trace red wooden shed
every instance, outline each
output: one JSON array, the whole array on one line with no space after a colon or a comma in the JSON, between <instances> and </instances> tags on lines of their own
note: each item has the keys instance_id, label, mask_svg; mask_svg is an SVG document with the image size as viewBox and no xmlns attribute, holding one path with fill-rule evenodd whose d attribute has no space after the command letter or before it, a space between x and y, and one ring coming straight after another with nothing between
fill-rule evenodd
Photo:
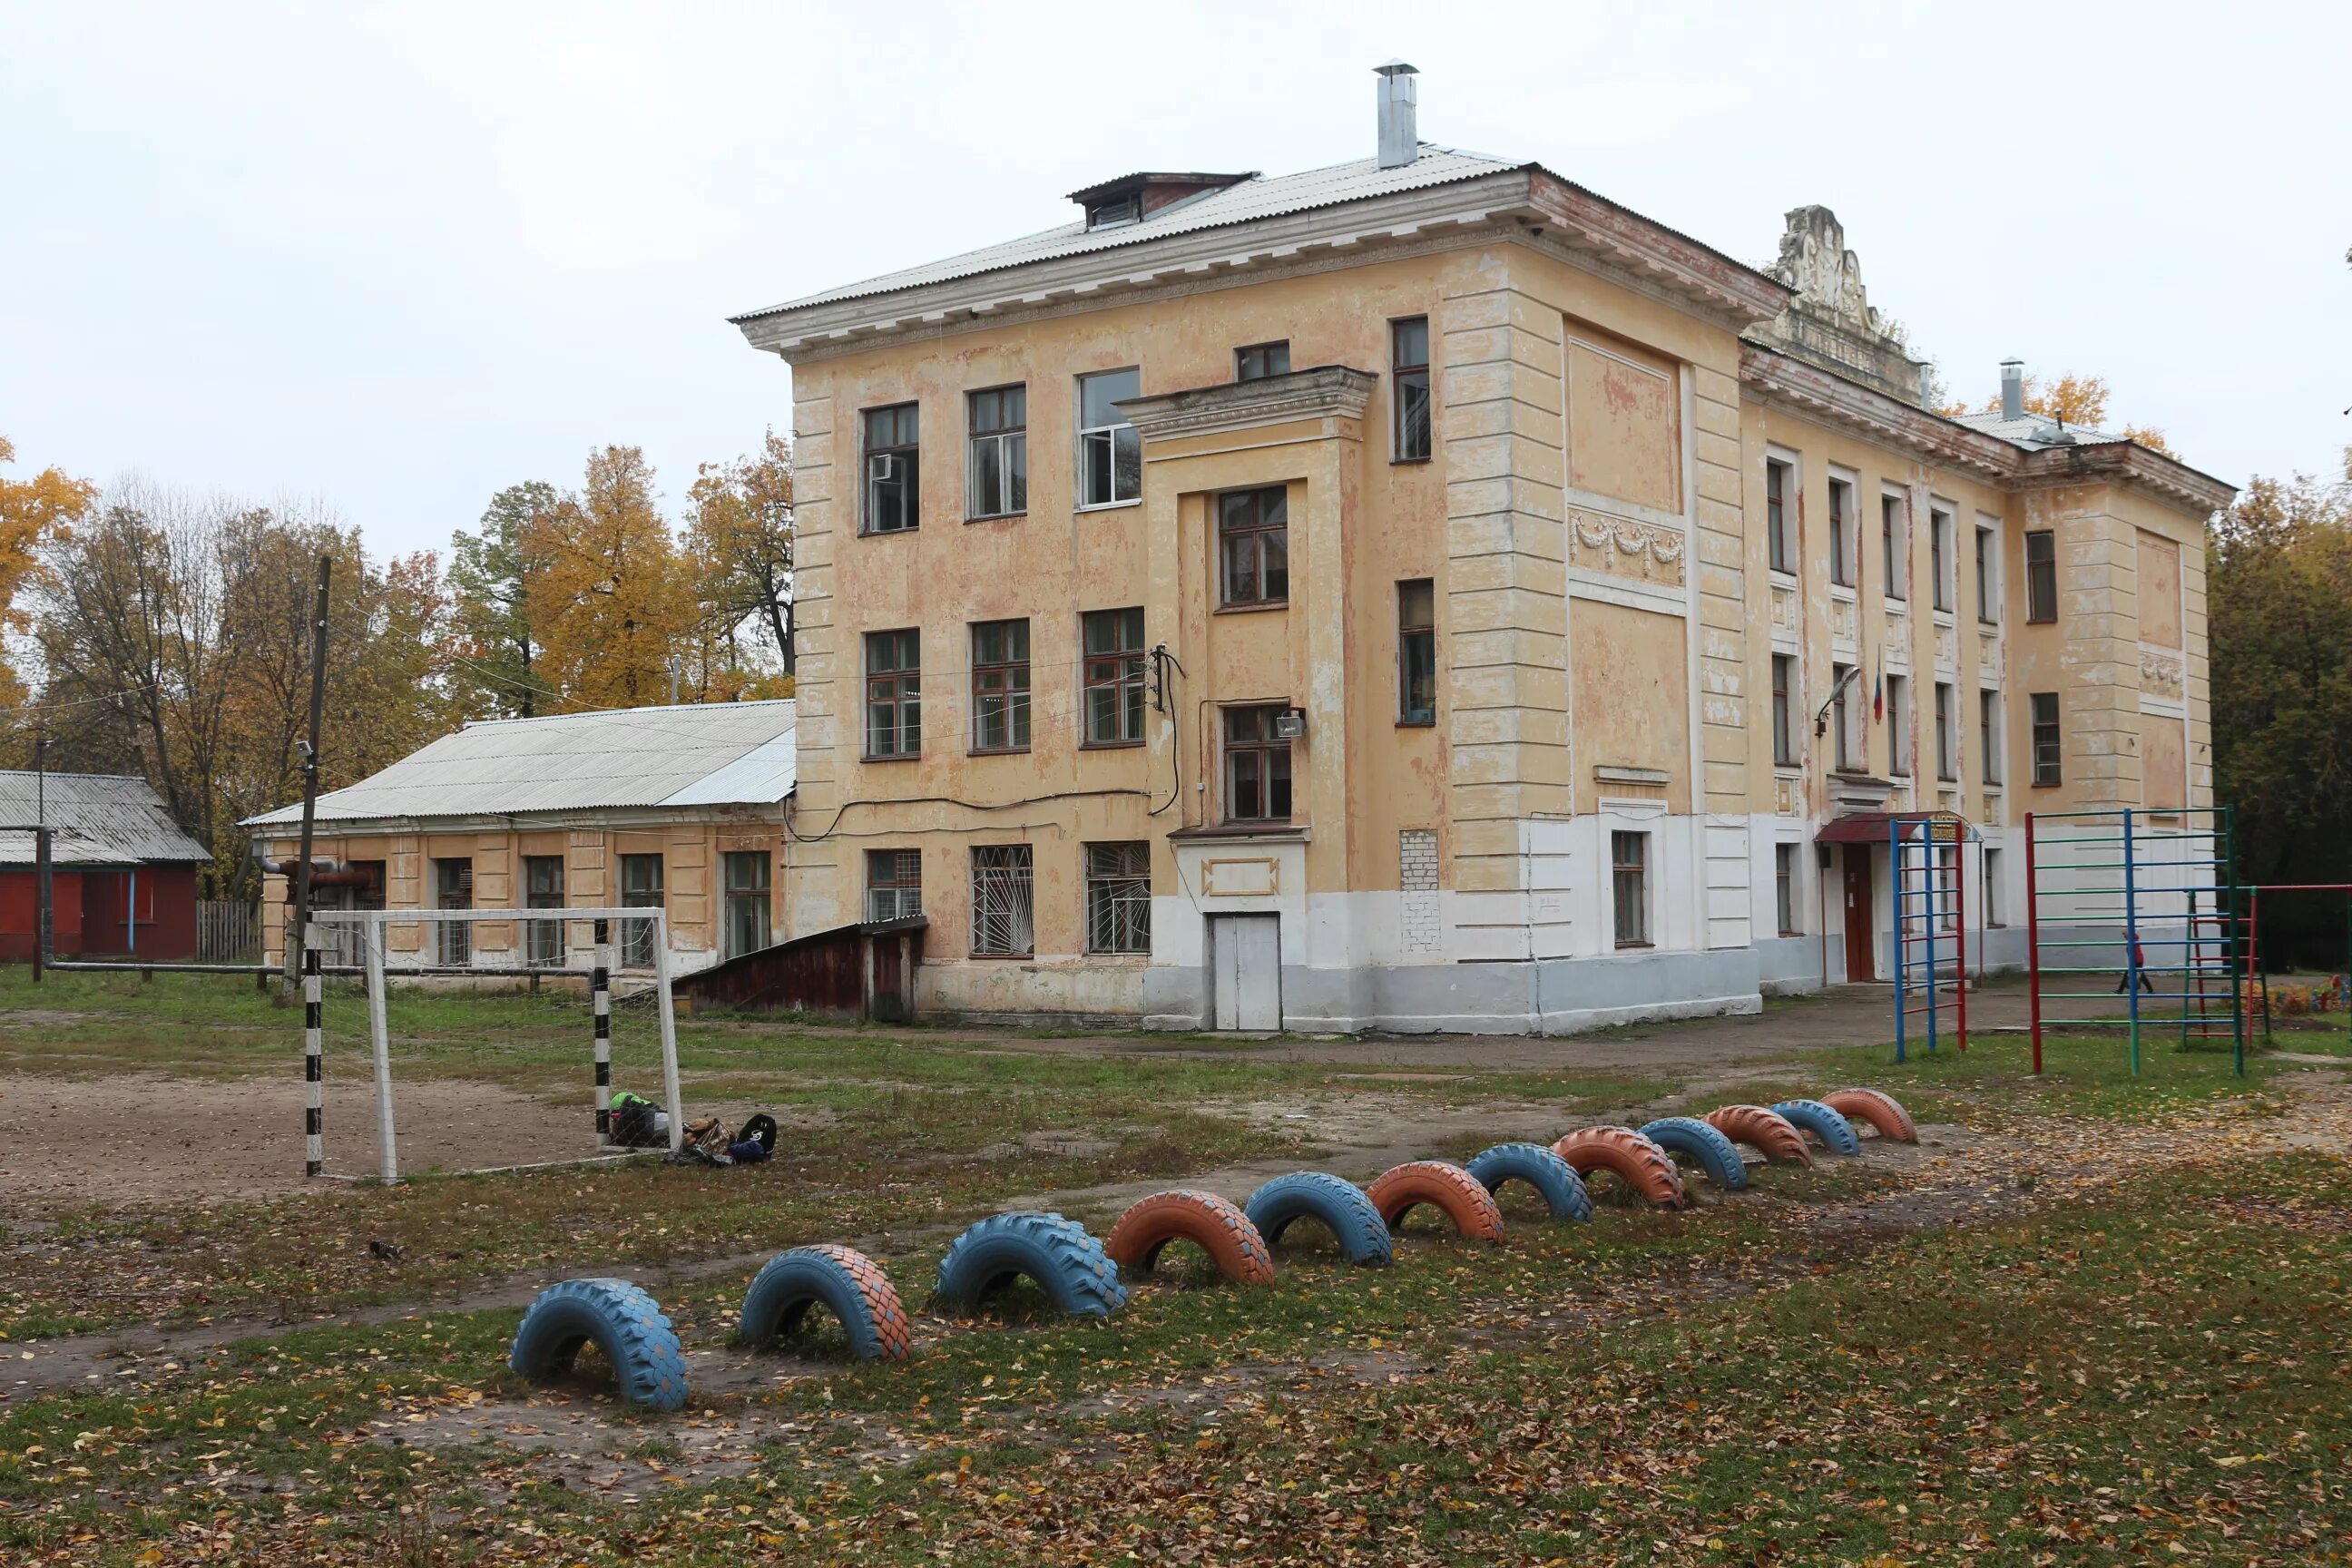
<instances>
[{"instance_id":1,"label":"red wooden shed","mask_svg":"<svg viewBox=\"0 0 2352 1568\"><path fill-rule=\"evenodd\" d=\"M160 963L193 960L197 952L197 871L213 857L173 820L168 808L142 778L125 776L0 771L0 962L30 962L37 941L37 825L51 829L53 957L151 958Z\"/></svg>"}]
</instances>

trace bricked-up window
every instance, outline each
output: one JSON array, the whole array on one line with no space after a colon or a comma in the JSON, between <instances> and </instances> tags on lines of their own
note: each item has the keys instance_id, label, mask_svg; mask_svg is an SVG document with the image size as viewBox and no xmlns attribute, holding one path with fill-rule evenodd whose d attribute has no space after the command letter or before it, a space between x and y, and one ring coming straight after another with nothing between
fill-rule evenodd
<instances>
[{"instance_id":1,"label":"bricked-up window","mask_svg":"<svg viewBox=\"0 0 2352 1568\"><path fill-rule=\"evenodd\" d=\"M1398 584L1399 656L1399 724L1431 725L1435 720L1436 686L1433 584L1431 579L1404 580Z\"/></svg>"},{"instance_id":2,"label":"bricked-up window","mask_svg":"<svg viewBox=\"0 0 2352 1568\"><path fill-rule=\"evenodd\" d=\"M1088 952L1096 953L1148 953L1150 950L1150 875L1149 845L1142 841L1087 844L1085 847Z\"/></svg>"},{"instance_id":3,"label":"bricked-up window","mask_svg":"<svg viewBox=\"0 0 2352 1568\"><path fill-rule=\"evenodd\" d=\"M1034 952L1034 897L1032 847L1024 845L979 846L971 849L971 951L973 957L1029 957Z\"/></svg>"},{"instance_id":4,"label":"bricked-up window","mask_svg":"<svg viewBox=\"0 0 2352 1568\"><path fill-rule=\"evenodd\" d=\"M528 856L524 858L526 907L532 909L562 909L565 904L564 862L561 856ZM559 921L535 921L526 923L526 962L533 966L560 965L565 958L563 923Z\"/></svg>"},{"instance_id":5,"label":"bricked-up window","mask_svg":"<svg viewBox=\"0 0 2352 1568\"><path fill-rule=\"evenodd\" d=\"M909 403L865 411L862 416L865 510L862 523L863 531L873 534L914 531L919 524L919 431L918 405Z\"/></svg>"},{"instance_id":6,"label":"bricked-up window","mask_svg":"<svg viewBox=\"0 0 2352 1568\"><path fill-rule=\"evenodd\" d=\"M919 630L913 628L869 633L866 637L866 756L869 758L911 757L920 753L921 728Z\"/></svg>"},{"instance_id":7,"label":"bricked-up window","mask_svg":"<svg viewBox=\"0 0 2352 1568\"><path fill-rule=\"evenodd\" d=\"M1849 481L1832 478L1828 483L1829 516L1830 576L1833 584L1850 587L1853 585L1856 545L1853 536L1854 520L1853 486Z\"/></svg>"},{"instance_id":8,"label":"bricked-up window","mask_svg":"<svg viewBox=\"0 0 2352 1568\"><path fill-rule=\"evenodd\" d=\"M1085 743L1091 746L1136 744L1143 741L1146 690L1143 609L1136 608L1086 613L1083 617L1085 710Z\"/></svg>"},{"instance_id":9,"label":"bricked-up window","mask_svg":"<svg viewBox=\"0 0 2352 1568\"><path fill-rule=\"evenodd\" d=\"M435 859L436 909L446 910L468 910L473 907L473 868L470 857ZM437 941L436 962L444 966L470 965L472 927L467 921L436 922Z\"/></svg>"},{"instance_id":10,"label":"bricked-up window","mask_svg":"<svg viewBox=\"0 0 2352 1568\"><path fill-rule=\"evenodd\" d=\"M2063 782L2060 700L2057 693L2034 693L2030 695L2031 734L2033 776L2034 785L2057 785Z\"/></svg>"},{"instance_id":11,"label":"bricked-up window","mask_svg":"<svg viewBox=\"0 0 2352 1568\"><path fill-rule=\"evenodd\" d=\"M1611 834L1614 946L1621 948L1651 947L1648 872L1650 834L1640 832L1615 831Z\"/></svg>"},{"instance_id":12,"label":"bricked-up window","mask_svg":"<svg viewBox=\"0 0 2352 1568\"><path fill-rule=\"evenodd\" d=\"M1770 570L1793 574L1797 558L1792 524L1792 475L1790 464L1769 458L1766 465L1766 497L1768 555Z\"/></svg>"},{"instance_id":13,"label":"bricked-up window","mask_svg":"<svg viewBox=\"0 0 2352 1568\"><path fill-rule=\"evenodd\" d=\"M1832 700L1832 723L1835 768L1840 771L1852 771L1854 765L1853 727L1852 722L1854 666L1832 665L1834 692Z\"/></svg>"},{"instance_id":14,"label":"bricked-up window","mask_svg":"<svg viewBox=\"0 0 2352 1568\"><path fill-rule=\"evenodd\" d=\"M1227 819L1238 822L1287 822L1292 813L1292 759L1290 741L1276 734L1276 726L1289 710L1281 706L1225 708L1223 720Z\"/></svg>"},{"instance_id":15,"label":"bricked-up window","mask_svg":"<svg viewBox=\"0 0 2352 1568\"><path fill-rule=\"evenodd\" d=\"M1931 546L1931 604L1935 610L1948 612L1953 609L1954 520L1950 512L1931 509L1930 521Z\"/></svg>"},{"instance_id":16,"label":"bricked-up window","mask_svg":"<svg viewBox=\"0 0 2352 1568\"><path fill-rule=\"evenodd\" d=\"M1795 688L1795 656L1784 654L1773 654L1770 660L1772 684L1771 734L1774 763L1782 766L1793 766L1796 760L1794 712L1798 699Z\"/></svg>"},{"instance_id":17,"label":"bricked-up window","mask_svg":"<svg viewBox=\"0 0 2352 1568\"><path fill-rule=\"evenodd\" d=\"M1937 777L1944 782L1958 780L1957 718L1954 709L1955 689L1949 683L1937 682L1935 689L1935 707Z\"/></svg>"},{"instance_id":18,"label":"bricked-up window","mask_svg":"<svg viewBox=\"0 0 2352 1568\"><path fill-rule=\"evenodd\" d=\"M975 520L1020 514L1026 510L1026 475L1025 386L1009 386L968 395L969 458L967 516Z\"/></svg>"},{"instance_id":19,"label":"bricked-up window","mask_svg":"<svg viewBox=\"0 0 2352 1568\"><path fill-rule=\"evenodd\" d=\"M1885 578L1884 594L1888 600L1904 601L1907 596L1907 521L1903 498L1885 494L1882 498L1882 546Z\"/></svg>"},{"instance_id":20,"label":"bricked-up window","mask_svg":"<svg viewBox=\"0 0 2352 1568\"><path fill-rule=\"evenodd\" d=\"M1026 618L977 623L971 626L971 697L973 718L971 749L976 752L1025 751L1031 744L1031 680L1029 624Z\"/></svg>"},{"instance_id":21,"label":"bricked-up window","mask_svg":"<svg viewBox=\"0 0 2352 1568\"><path fill-rule=\"evenodd\" d=\"M1907 678L1900 675L1885 676L1885 716L1888 735L1888 771L1891 777L1904 778L1911 775L1909 697Z\"/></svg>"},{"instance_id":22,"label":"bricked-up window","mask_svg":"<svg viewBox=\"0 0 2352 1568\"><path fill-rule=\"evenodd\" d=\"M1222 592L1221 604L1227 606L1280 604L1287 600L1287 551L1286 491L1282 486L1224 493L1217 498Z\"/></svg>"},{"instance_id":23,"label":"bricked-up window","mask_svg":"<svg viewBox=\"0 0 2352 1568\"><path fill-rule=\"evenodd\" d=\"M725 954L730 958L763 949L771 945L772 914L772 856L766 850L729 851L724 854Z\"/></svg>"},{"instance_id":24,"label":"bricked-up window","mask_svg":"<svg viewBox=\"0 0 2352 1568\"><path fill-rule=\"evenodd\" d=\"M1996 690L1980 690L1979 695L1979 721L1982 782L1988 784L1998 784L2002 782L2001 747L2001 694Z\"/></svg>"},{"instance_id":25,"label":"bricked-up window","mask_svg":"<svg viewBox=\"0 0 2352 1568\"><path fill-rule=\"evenodd\" d=\"M1247 346L1235 350L1235 380L1244 382L1288 374L1291 368L1290 344L1286 341Z\"/></svg>"},{"instance_id":26,"label":"bricked-up window","mask_svg":"<svg viewBox=\"0 0 2352 1568\"><path fill-rule=\"evenodd\" d=\"M1428 460L1433 453L1433 406L1429 349L1429 325L1426 317L1413 317L1391 322L1391 377L1393 395L1393 460L1402 462Z\"/></svg>"},{"instance_id":27,"label":"bricked-up window","mask_svg":"<svg viewBox=\"0 0 2352 1568\"><path fill-rule=\"evenodd\" d=\"M1802 934L1798 921L1798 857L1800 847L1792 844L1780 844L1774 847L1775 897L1779 934L1785 937Z\"/></svg>"},{"instance_id":28,"label":"bricked-up window","mask_svg":"<svg viewBox=\"0 0 2352 1568\"><path fill-rule=\"evenodd\" d=\"M923 912L920 850L909 848L883 848L866 851L866 919L871 921L886 921L919 916Z\"/></svg>"},{"instance_id":29,"label":"bricked-up window","mask_svg":"<svg viewBox=\"0 0 2352 1568\"><path fill-rule=\"evenodd\" d=\"M2027 617L2030 624L2053 624L2058 618L2057 571L2054 531L2048 530L2029 531L2024 534Z\"/></svg>"},{"instance_id":30,"label":"bricked-up window","mask_svg":"<svg viewBox=\"0 0 2352 1568\"><path fill-rule=\"evenodd\" d=\"M1129 368L1078 376L1079 489L1081 508L1124 504L1139 500L1141 473L1140 436L1116 406L1118 402L1139 396L1139 370Z\"/></svg>"},{"instance_id":31,"label":"bricked-up window","mask_svg":"<svg viewBox=\"0 0 2352 1568\"><path fill-rule=\"evenodd\" d=\"M2000 584L1996 531L1990 528L1979 525L1975 531L1975 585L1978 619L1984 625L1999 625Z\"/></svg>"}]
</instances>

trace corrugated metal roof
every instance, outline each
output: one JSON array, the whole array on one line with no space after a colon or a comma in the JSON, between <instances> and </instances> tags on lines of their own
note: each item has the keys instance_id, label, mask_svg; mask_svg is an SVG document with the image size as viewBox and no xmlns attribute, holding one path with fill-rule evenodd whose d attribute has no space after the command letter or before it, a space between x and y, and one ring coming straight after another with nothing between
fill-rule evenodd
<instances>
[{"instance_id":1,"label":"corrugated metal roof","mask_svg":"<svg viewBox=\"0 0 2352 1568\"><path fill-rule=\"evenodd\" d=\"M162 800L143 779L133 776L0 771L0 824L34 824L37 820L59 830L52 845L56 862L66 863L68 839L82 847L74 858L86 864L198 863L212 860L212 854L179 826ZM32 834L23 834L22 864L33 861ZM0 859L17 864L14 847L0 851Z\"/></svg>"},{"instance_id":2,"label":"corrugated metal roof","mask_svg":"<svg viewBox=\"0 0 2352 1568\"><path fill-rule=\"evenodd\" d=\"M733 318L738 323L781 311L917 287L1033 262L1146 242L1171 235L1244 223L1345 202L1481 177L1532 165L1425 143L1413 163L1381 169L1376 157L1275 178L1258 177L1173 205L1138 222L1089 232L1083 217L1046 231L805 297Z\"/></svg>"},{"instance_id":3,"label":"corrugated metal roof","mask_svg":"<svg viewBox=\"0 0 2352 1568\"><path fill-rule=\"evenodd\" d=\"M777 805L793 786L795 704L788 700L640 708L477 723L431 743L364 781L320 796L320 821L464 817L604 808L734 805ZM247 826L275 826L299 823L299 803L248 819Z\"/></svg>"},{"instance_id":4,"label":"corrugated metal roof","mask_svg":"<svg viewBox=\"0 0 2352 1568\"><path fill-rule=\"evenodd\" d=\"M1953 416L1956 423L2035 451L2060 445L2095 445L2127 442L2128 437L2083 426L2065 425L2063 431L2072 441L2060 441L2051 438L2059 428L2056 421L2031 413L2021 419L2008 420L1998 410Z\"/></svg>"}]
</instances>

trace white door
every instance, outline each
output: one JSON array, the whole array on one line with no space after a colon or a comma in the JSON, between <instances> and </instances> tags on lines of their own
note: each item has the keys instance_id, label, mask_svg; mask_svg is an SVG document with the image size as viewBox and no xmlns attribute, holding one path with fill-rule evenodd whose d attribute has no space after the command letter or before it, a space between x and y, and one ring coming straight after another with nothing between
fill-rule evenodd
<instances>
[{"instance_id":1,"label":"white door","mask_svg":"<svg viewBox=\"0 0 2352 1568\"><path fill-rule=\"evenodd\" d=\"M1210 916L1210 946L1212 957L1213 1022L1219 1030L1274 1031L1282 1028L1279 917L1273 915Z\"/></svg>"}]
</instances>

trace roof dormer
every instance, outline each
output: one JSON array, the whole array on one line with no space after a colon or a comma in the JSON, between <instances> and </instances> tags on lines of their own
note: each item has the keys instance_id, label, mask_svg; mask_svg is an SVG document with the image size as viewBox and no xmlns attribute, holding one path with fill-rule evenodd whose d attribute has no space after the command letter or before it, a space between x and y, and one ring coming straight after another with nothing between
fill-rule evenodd
<instances>
[{"instance_id":1,"label":"roof dormer","mask_svg":"<svg viewBox=\"0 0 2352 1568\"><path fill-rule=\"evenodd\" d=\"M1087 229L1093 231L1139 222L1160 211L1189 198L1232 186L1255 176L1252 174L1168 173L1136 173L1070 194L1070 198L1085 208Z\"/></svg>"}]
</instances>

